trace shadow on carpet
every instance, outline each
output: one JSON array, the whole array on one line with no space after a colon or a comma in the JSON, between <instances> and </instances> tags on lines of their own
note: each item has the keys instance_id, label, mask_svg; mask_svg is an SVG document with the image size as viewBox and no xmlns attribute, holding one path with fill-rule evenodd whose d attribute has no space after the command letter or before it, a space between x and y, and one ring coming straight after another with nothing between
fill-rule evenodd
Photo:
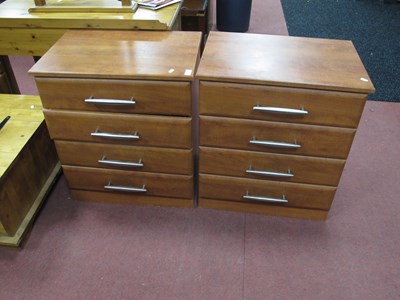
<instances>
[{"instance_id":1,"label":"shadow on carpet","mask_svg":"<svg viewBox=\"0 0 400 300\"><path fill-rule=\"evenodd\" d=\"M392 102L400 102L400 3L386 4L381 0L281 0L282 5L290 36L313 37L346 40L352 40L367 70L376 89L375 93L370 95L368 99Z\"/></svg>"}]
</instances>

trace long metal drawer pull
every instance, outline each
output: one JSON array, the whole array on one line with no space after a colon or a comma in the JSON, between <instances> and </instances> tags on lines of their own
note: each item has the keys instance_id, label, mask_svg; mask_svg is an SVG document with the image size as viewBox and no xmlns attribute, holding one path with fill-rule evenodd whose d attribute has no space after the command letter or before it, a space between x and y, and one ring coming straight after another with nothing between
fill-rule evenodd
<instances>
[{"instance_id":1,"label":"long metal drawer pull","mask_svg":"<svg viewBox=\"0 0 400 300\"><path fill-rule=\"evenodd\" d=\"M144 184L143 187L134 187L124 186L112 185L112 184L110 181L108 184L104 186L105 189L117 191L132 192L137 192L141 193L148 192Z\"/></svg>"},{"instance_id":2,"label":"long metal drawer pull","mask_svg":"<svg viewBox=\"0 0 400 300\"><path fill-rule=\"evenodd\" d=\"M308 111L304 110L304 108L299 109L295 109L279 107L274 107L258 106L258 105L253 107L253 110L265 112L276 113L284 114L301 115L307 115L308 113Z\"/></svg>"},{"instance_id":3,"label":"long metal drawer pull","mask_svg":"<svg viewBox=\"0 0 400 300\"><path fill-rule=\"evenodd\" d=\"M286 203L290 202L285 198L285 195L282 195L282 198L266 197L256 196L252 196L248 194L248 191L245 196L244 194L243 197L243 198L247 200L252 200L265 202L282 203Z\"/></svg>"},{"instance_id":4,"label":"long metal drawer pull","mask_svg":"<svg viewBox=\"0 0 400 300\"><path fill-rule=\"evenodd\" d=\"M287 173L278 172L268 171L253 170L250 166L250 168L246 170L246 173L250 173L251 174L268 176L275 177L286 178L290 178L294 176L294 175L289 169Z\"/></svg>"},{"instance_id":5,"label":"long metal drawer pull","mask_svg":"<svg viewBox=\"0 0 400 300\"><path fill-rule=\"evenodd\" d=\"M296 143L297 142L293 143L280 142L263 140L257 140L254 136L253 139L248 142L251 144L261 145L265 146L283 148L290 148L292 149L301 148L301 145Z\"/></svg>"},{"instance_id":6,"label":"long metal drawer pull","mask_svg":"<svg viewBox=\"0 0 400 300\"><path fill-rule=\"evenodd\" d=\"M86 103L98 104L105 105L135 105L136 103L136 102L133 97L129 100L115 99L110 99L92 98L88 98L83 101Z\"/></svg>"},{"instance_id":7,"label":"long metal drawer pull","mask_svg":"<svg viewBox=\"0 0 400 300\"><path fill-rule=\"evenodd\" d=\"M113 133L99 132L97 129L96 132L92 132L91 135L91 136L96 137L108 138L115 139L134 139L136 140L140 138L138 134L137 133L131 134L127 134Z\"/></svg>"},{"instance_id":8,"label":"long metal drawer pull","mask_svg":"<svg viewBox=\"0 0 400 300\"><path fill-rule=\"evenodd\" d=\"M139 162L120 161L118 160L108 160L104 155L101 160L100 158L98 161L98 162L104 164L117 166L128 167L143 167L144 165L140 159Z\"/></svg>"}]
</instances>

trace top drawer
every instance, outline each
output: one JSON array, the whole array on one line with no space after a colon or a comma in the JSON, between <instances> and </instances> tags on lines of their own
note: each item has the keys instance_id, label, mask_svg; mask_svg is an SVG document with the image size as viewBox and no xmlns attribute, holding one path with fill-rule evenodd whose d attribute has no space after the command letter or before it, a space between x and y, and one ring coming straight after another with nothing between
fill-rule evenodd
<instances>
[{"instance_id":1,"label":"top drawer","mask_svg":"<svg viewBox=\"0 0 400 300\"><path fill-rule=\"evenodd\" d=\"M246 84L218 83L203 81L200 84L200 113L204 115L221 116L252 119L276 121L309 124L356 128L363 110L367 95L363 94L299 89Z\"/></svg>"},{"instance_id":2,"label":"top drawer","mask_svg":"<svg viewBox=\"0 0 400 300\"><path fill-rule=\"evenodd\" d=\"M127 80L89 79L46 78L36 77L35 79L42 101L44 108L51 109L81 110L92 111L153 114L191 116L191 82L185 82L161 81ZM118 104L117 100L122 100L126 103Z\"/></svg>"}]
</instances>

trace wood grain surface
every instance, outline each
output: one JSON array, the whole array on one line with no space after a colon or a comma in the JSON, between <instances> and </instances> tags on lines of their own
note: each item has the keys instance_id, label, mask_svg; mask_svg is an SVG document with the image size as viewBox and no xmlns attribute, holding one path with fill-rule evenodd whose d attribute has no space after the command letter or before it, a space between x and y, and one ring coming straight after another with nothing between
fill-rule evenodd
<instances>
[{"instance_id":1,"label":"wood grain surface","mask_svg":"<svg viewBox=\"0 0 400 300\"><path fill-rule=\"evenodd\" d=\"M252 203L256 203L266 205L275 205L285 207L299 207L317 209L329 210L336 191L336 187L280 182L264 180L260 180L213 175L204 174L200 174L199 179L199 198L217 199L229 201L234 201ZM246 195L261 197L270 197L278 199L286 199L288 203L277 203L265 201L257 201L247 200L242 197Z\"/></svg>"},{"instance_id":2,"label":"wood grain surface","mask_svg":"<svg viewBox=\"0 0 400 300\"><path fill-rule=\"evenodd\" d=\"M46 78L36 77L35 79L42 101L44 107L48 109L57 109L130 113L149 114L172 115L190 116L192 111L191 92L191 82L128 80L120 80L65 78ZM91 98L116 100L135 100L135 105L113 105L85 103L85 100Z\"/></svg>"},{"instance_id":3,"label":"wood grain surface","mask_svg":"<svg viewBox=\"0 0 400 300\"><path fill-rule=\"evenodd\" d=\"M211 174L240 177L264 180L270 180L288 182L293 182L337 186L346 160L311 157L292 155L286 155L274 153L264 153L260 152L204 147L200 147L199 158L199 172L203 174ZM267 175L253 174L246 172L246 170L275 172L294 175L289 177Z\"/></svg>"},{"instance_id":4,"label":"wood grain surface","mask_svg":"<svg viewBox=\"0 0 400 300\"><path fill-rule=\"evenodd\" d=\"M98 113L55 110L44 110L47 125L49 129L50 135L53 139L70 140L135 145L146 146L169 147L188 149L192 149L191 118L182 117L154 116L149 116L129 114ZM92 136L96 131L104 133L138 135L140 139L118 139L98 137Z\"/></svg>"},{"instance_id":5,"label":"wood grain surface","mask_svg":"<svg viewBox=\"0 0 400 300\"><path fill-rule=\"evenodd\" d=\"M66 13L45 13L27 12L30 8L35 7L33 1L19 0L7 0L0 4L0 35L2 38L2 43L0 43L0 54L7 55L20 55L41 56L48 51L55 42L69 29L76 29L95 30L99 29L114 30L162 30L167 31L180 29L180 12L181 2L156 11L145 9L139 7L135 12L125 13L116 12L112 13L86 13L78 12L74 13L70 12ZM121 2L114 0L91 0L95 5L100 7L111 6L121 6ZM50 4L59 2L56 0L46 0ZM64 2L74 3L75 6L77 1L64 0Z\"/></svg>"},{"instance_id":6,"label":"wood grain surface","mask_svg":"<svg viewBox=\"0 0 400 300\"><path fill-rule=\"evenodd\" d=\"M321 220L325 220L328 215L328 211L322 210L313 209L309 209L290 207L286 207L271 205L254 204L252 203L227 201L215 199L199 198L199 207L221 210L229 211L244 212L258 214L264 214L276 216L299 218Z\"/></svg>"},{"instance_id":7,"label":"wood grain surface","mask_svg":"<svg viewBox=\"0 0 400 300\"><path fill-rule=\"evenodd\" d=\"M176 174L184 174L188 175L193 174L193 155L192 150L173 149L163 148L140 147L123 145L118 145L99 143L89 143L66 141L56 140L55 142L59 158L66 165L78 165L90 167L109 168L147 172L167 173ZM131 167L113 166L109 164L99 163L101 159L106 160L116 160L122 162L140 162L144 165L141 167Z\"/></svg>"},{"instance_id":8,"label":"wood grain surface","mask_svg":"<svg viewBox=\"0 0 400 300\"><path fill-rule=\"evenodd\" d=\"M13 95L1 94L0 99L0 122L7 116L12 116L0 132L0 179L16 158L43 121L44 117L42 110L42 105L39 97L35 96Z\"/></svg>"},{"instance_id":9,"label":"wood grain surface","mask_svg":"<svg viewBox=\"0 0 400 300\"><path fill-rule=\"evenodd\" d=\"M104 31L100 30L92 31L75 31L68 31L46 54L42 59L31 68L30 73L36 76L100 78L114 79L112 78L134 79L169 80L188 81L193 79L197 68L197 60L201 36L201 32L155 31L150 33L145 31Z\"/></svg>"},{"instance_id":10,"label":"wood grain surface","mask_svg":"<svg viewBox=\"0 0 400 300\"><path fill-rule=\"evenodd\" d=\"M269 35L216 32L212 31L208 38L197 75L202 80L207 80L228 82L253 83L280 86L300 87L316 89L366 93L374 92L374 87L351 41Z\"/></svg>"},{"instance_id":11,"label":"wood grain surface","mask_svg":"<svg viewBox=\"0 0 400 300\"><path fill-rule=\"evenodd\" d=\"M42 188L58 161L54 145L51 141L46 127L44 121L42 121L19 152L16 158L0 179L0 221L9 236L13 236L18 229ZM0 132L0 139L4 139L3 138Z\"/></svg>"},{"instance_id":12,"label":"wood grain surface","mask_svg":"<svg viewBox=\"0 0 400 300\"><path fill-rule=\"evenodd\" d=\"M155 173L140 172L104 169L69 166L63 165L63 170L70 188L75 189L95 191L130 194L132 198L138 195L142 195L157 196L179 198L192 198L193 192L193 177L184 175L161 174ZM141 188L145 187L147 191L142 193L110 191L103 187L109 184L116 186L124 186L137 188Z\"/></svg>"},{"instance_id":13,"label":"wood grain surface","mask_svg":"<svg viewBox=\"0 0 400 300\"><path fill-rule=\"evenodd\" d=\"M117 203L143 205L170 206L175 207L194 208L193 200L191 199L167 197L144 195L135 195L135 198L131 195L123 193L113 193L93 191L71 189L70 191L73 199L83 201Z\"/></svg>"},{"instance_id":14,"label":"wood grain surface","mask_svg":"<svg viewBox=\"0 0 400 300\"><path fill-rule=\"evenodd\" d=\"M244 84L219 83L207 81L201 81L200 86L200 113L206 115L262 120L307 124L356 128L361 117L367 96L366 94L311 90L307 89L293 88L286 88L263 85ZM253 110L256 106L263 107L269 107L287 109L294 109L307 111L307 115L300 115L269 112Z\"/></svg>"},{"instance_id":15,"label":"wood grain surface","mask_svg":"<svg viewBox=\"0 0 400 300\"><path fill-rule=\"evenodd\" d=\"M355 129L321 126L294 124L278 122L247 120L204 116L200 116L200 145L204 146L270 152L286 154L301 155L336 158L343 159L347 158L355 133ZM291 143L301 145L301 148L290 149L260 145L256 145L249 143L254 138L263 142L264 140L278 142Z\"/></svg>"}]
</instances>

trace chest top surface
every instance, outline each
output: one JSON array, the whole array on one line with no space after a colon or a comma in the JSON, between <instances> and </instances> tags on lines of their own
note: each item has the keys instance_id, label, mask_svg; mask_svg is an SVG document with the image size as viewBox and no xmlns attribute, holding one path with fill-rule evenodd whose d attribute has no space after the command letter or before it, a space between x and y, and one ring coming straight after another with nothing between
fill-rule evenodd
<instances>
[{"instance_id":1,"label":"chest top surface","mask_svg":"<svg viewBox=\"0 0 400 300\"><path fill-rule=\"evenodd\" d=\"M198 53L201 37L201 32L157 31L135 31L69 30L55 44L31 69L29 73L36 76L106 78L147 79L174 80L189 80L193 79L197 67Z\"/></svg>"},{"instance_id":2,"label":"chest top surface","mask_svg":"<svg viewBox=\"0 0 400 300\"><path fill-rule=\"evenodd\" d=\"M284 86L311 88L326 90L335 90L368 93L375 92L374 87L351 41L296 37L220 32L210 32L197 74L199 78L205 80L265 84Z\"/></svg>"}]
</instances>

